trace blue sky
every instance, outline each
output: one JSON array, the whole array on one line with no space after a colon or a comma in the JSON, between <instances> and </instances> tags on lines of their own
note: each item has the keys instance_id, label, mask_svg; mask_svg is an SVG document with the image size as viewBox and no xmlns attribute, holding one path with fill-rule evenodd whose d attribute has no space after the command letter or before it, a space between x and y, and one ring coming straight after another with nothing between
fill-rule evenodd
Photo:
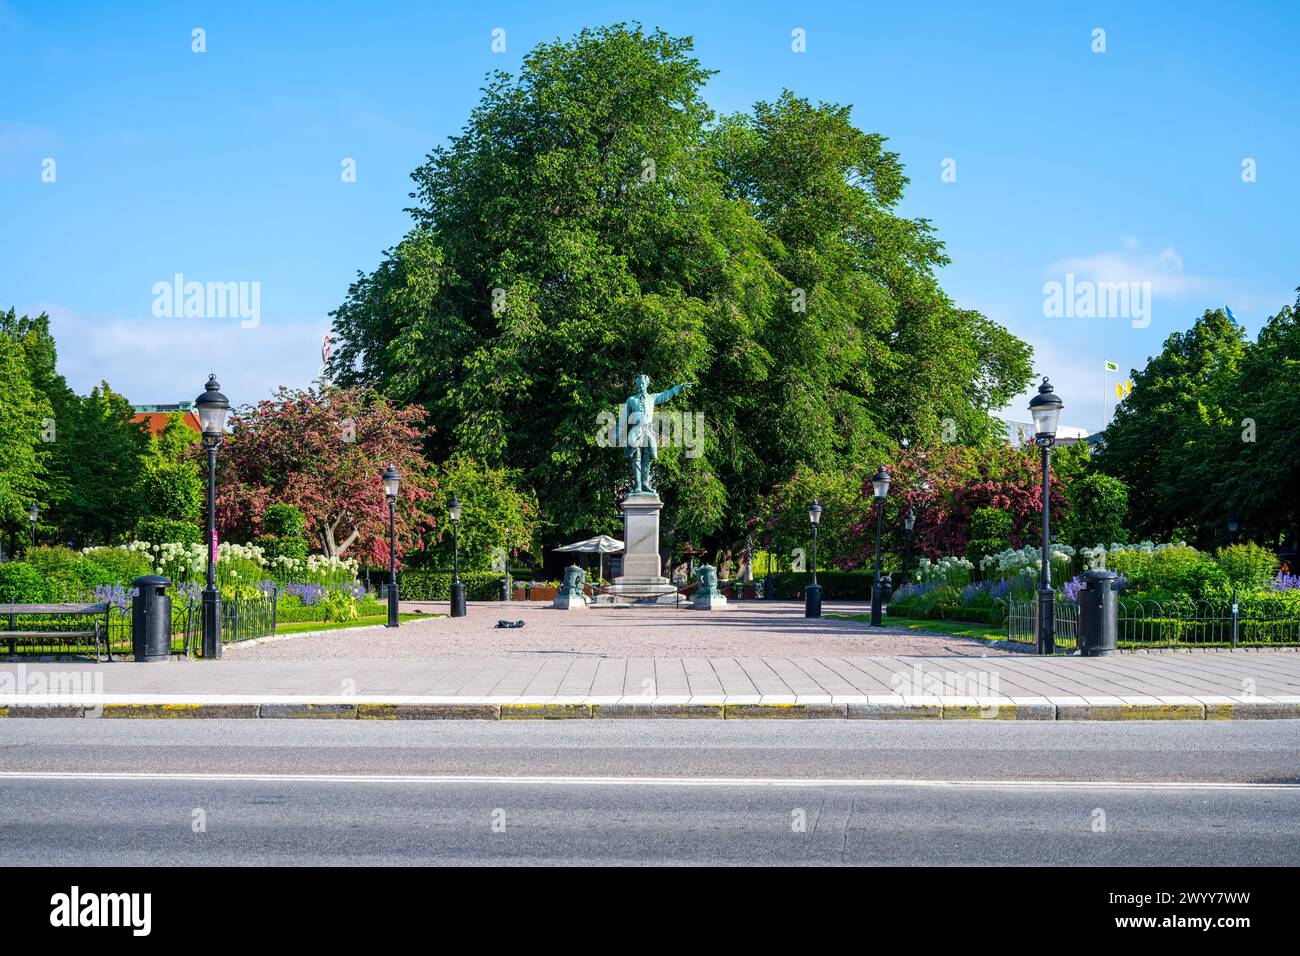
<instances>
[{"instance_id":1,"label":"blue sky","mask_svg":"<svg viewBox=\"0 0 1300 956\"><path fill-rule=\"evenodd\" d=\"M698 58L717 72L706 92L713 109L729 113L789 89L813 99L852 104L858 125L887 136L912 177L903 212L932 219L951 256L942 284L958 304L983 311L1028 340L1067 404L1062 421L1095 429L1103 419L1103 359L1139 368L1170 332L1186 328L1204 309L1228 305L1249 332L1294 297L1300 274L1296 240L1300 5L1293 3L941 3L567 3L553 11L538 3L85 3L0 1L0 306L53 315L63 371L79 392L104 379L139 404L193 398L214 369L234 402L257 401L279 384L304 385L316 375L328 316L358 269L369 270L408 227L409 175L429 149L460 129L489 69L513 71L531 46L594 25L631 20L695 38ZM1045 317L1043 284L1070 273L1078 280L1151 282L1150 325L1138 328L1129 317ZM260 283L260 323L249 329L233 318L154 317L155 285L179 274L196 281ZM205 31L206 53L192 52L193 29ZM505 29L505 53L491 50L495 28ZM795 29L805 31L806 52L791 50ZM356 182L341 181L347 158L356 162ZM943 181L944 160L955 160L956 181ZM1095 29L1105 30L1105 52L1093 52ZM1242 181L1246 160L1254 160L1255 182Z\"/></svg>"}]
</instances>

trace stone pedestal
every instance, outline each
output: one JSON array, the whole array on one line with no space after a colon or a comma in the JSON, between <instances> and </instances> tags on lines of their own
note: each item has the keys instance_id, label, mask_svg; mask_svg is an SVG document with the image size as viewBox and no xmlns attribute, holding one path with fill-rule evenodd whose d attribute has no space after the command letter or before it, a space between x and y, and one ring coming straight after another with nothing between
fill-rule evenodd
<instances>
[{"instance_id":1,"label":"stone pedestal","mask_svg":"<svg viewBox=\"0 0 1300 956\"><path fill-rule=\"evenodd\" d=\"M583 596L575 594L570 595L560 592L553 599L552 607L556 609L569 610L582 610L587 608L587 601Z\"/></svg>"},{"instance_id":2,"label":"stone pedestal","mask_svg":"<svg viewBox=\"0 0 1300 956\"><path fill-rule=\"evenodd\" d=\"M691 608L697 610L712 610L724 608L728 606L728 602L726 597L720 593L696 592L692 598Z\"/></svg>"},{"instance_id":3,"label":"stone pedestal","mask_svg":"<svg viewBox=\"0 0 1300 956\"><path fill-rule=\"evenodd\" d=\"M622 573L606 591L624 600L654 602L666 595L675 595L676 589L662 573L662 562L659 550L659 516L663 503L656 493L628 495L622 505L625 529L625 543L622 566Z\"/></svg>"}]
</instances>

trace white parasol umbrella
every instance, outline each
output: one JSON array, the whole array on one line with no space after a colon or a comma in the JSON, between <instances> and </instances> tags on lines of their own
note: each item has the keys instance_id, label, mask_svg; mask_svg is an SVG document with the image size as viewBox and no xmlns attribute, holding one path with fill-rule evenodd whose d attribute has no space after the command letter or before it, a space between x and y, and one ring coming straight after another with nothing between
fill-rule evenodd
<instances>
[{"instance_id":1,"label":"white parasol umbrella","mask_svg":"<svg viewBox=\"0 0 1300 956\"><path fill-rule=\"evenodd\" d=\"M607 535L602 534L585 540L558 547L552 550L567 552L593 552L599 555L598 561L599 567L598 577L603 578L603 554L608 553L615 553L624 549L624 543Z\"/></svg>"}]
</instances>

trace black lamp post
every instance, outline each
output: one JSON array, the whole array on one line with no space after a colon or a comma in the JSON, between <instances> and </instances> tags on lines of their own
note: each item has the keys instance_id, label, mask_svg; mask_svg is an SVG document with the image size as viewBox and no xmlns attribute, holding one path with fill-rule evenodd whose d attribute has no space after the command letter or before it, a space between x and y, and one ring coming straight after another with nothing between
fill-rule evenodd
<instances>
[{"instance_id":1,"label":"black lamp post","mask_svg":"<svg viewBox=\"0 0 1300 956\"><path fill-rule=\"evenodd\" d=\"M1049 380L1045 377L1037 395L1029 402L1029 409L1033 416L1036 430L1035 440L1042 452L1042 529L1040 586L1038 594L1038 630L1037 653L1042 654L1054 654L1054 626L1055 594L1052 587L1050 560L1050 454L1055 443L1059 416L1064 403L1053 391Z\"/></svg>"},{"instance_id":2,"label":"black lamp post","mask_svg":"<svg viewBox=\"0 0 1300 956\"><path fill-rule=\"evenodd\" d=\"M877 507L877 526L875 556L875 571L872 593L871 626L882 626L881 549L881 541L883 514L883 509L890 482L890 477L882 465L872 477L873 492Z\"/></svg>"},{"instance_id":3,"label":"black lamp post","mask_svg":"<svg viewBox=\"0 0 1300 956\"><path fill-rule=\"evenodd\" d=\"M1227 522L1230 538L1230 544L1234 546L1237 542L1237 536L1239 528L1239 521L1237 515L1234 513L1229 515Z\"/></svg>"},{"instance_id":4,"label":"black lamp post","mask_svg":"<svg viewBox=\"0 0 1300 956\"><path fill-rule=\"evenodd\" d=\"M817 535L823 506L815 498L808 508L808 513L813 535L812 581L805 589L805 617L814 618L821 616L821 587L817 580Z\"/></svg>"},{"instance_id":5,"label":"black lamp post","mask_svg":"<svg viewBox=\"0 0 1300 956\"><path fill-rule=\"evenodd\" d=\"M400 489L400 475L394 465L390 464L382 474L381 479L389 508L389 542L390 560L388 590L388 618L386 626L392 628L399 627L398 604L399 600L396 567L395 505Z\"/></svg>"},{"instance_id":6,"label":"black lamp post","mask_svg":"<svg viewBox=\"0 0 1300 956\"><path fill-rule=\"evenodd\" d=\"M910 584L910 562L916 517L913 508L909 505L908 509L904 515L905 545L904 574Z\"/></svg>"},{"instance_id":7,"label":"black lamp post","mask_svg":"<svg viewBox=\"0 0 1300 956\"><path fill-rule=\"evenodd\" d=\"M215 569L218 545L215 516L216 455L223 438L226 419L230 408L229 400L221 393L215 374L211 374L203 392L193 403L199 418L202 434L202 445L207 453L208 472L207 491L208 519L208 552L206 585L202 594L201 615L202 656L206 659L215 659L221 657L221 613L220 596L216 586Z\"/></svg>"},{"instance_id":8,"label":"black lamp post","mask_svg":"<svg viewBox=\"0 0 1300 956\"><path fill-rule=\"evenodd\" d=\"M38 504L33 501L28 513L31 529L31 545L35 548L37 541L37 524L40 514L40 509Z\"/></svg>"},{"instance_id":9,"label":"black lamp post","mask_svg":"<svg viewBox=\"0 0 1300 956\"><path fill-rule=\"evenodd\" d=\"M451 587L450 616L455 617L466 615L466 603L463 583L459 581L458 568L458 524L462 511L462 507L454 493L448 505L448 510L453 532L453 580Z\"/></svg>"}]
</instances>

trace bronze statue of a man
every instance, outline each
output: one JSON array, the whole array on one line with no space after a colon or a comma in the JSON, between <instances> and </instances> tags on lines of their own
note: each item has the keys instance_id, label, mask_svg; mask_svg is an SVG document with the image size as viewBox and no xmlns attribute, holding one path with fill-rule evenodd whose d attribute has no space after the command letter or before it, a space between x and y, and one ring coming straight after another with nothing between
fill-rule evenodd
<instances>
[{"instance_id":1,"label":"bronze statue of a man","mask_svg":"<svg viewBox=\"0 0 1300 956\"><path fill-rule=\"evenodd\" d=\"M638 391L626 399L625 412L620 427L624 434L618 436L632 467L633 485L630 494L655 494L651 479L651 464L659 456L653 424L655 405L669 401L680 392L693 386L692 382L681 383L663 392L655 394L649 392L650 378L644 373L640 373L636 380Z\"/></svg>"}]
</instances>

